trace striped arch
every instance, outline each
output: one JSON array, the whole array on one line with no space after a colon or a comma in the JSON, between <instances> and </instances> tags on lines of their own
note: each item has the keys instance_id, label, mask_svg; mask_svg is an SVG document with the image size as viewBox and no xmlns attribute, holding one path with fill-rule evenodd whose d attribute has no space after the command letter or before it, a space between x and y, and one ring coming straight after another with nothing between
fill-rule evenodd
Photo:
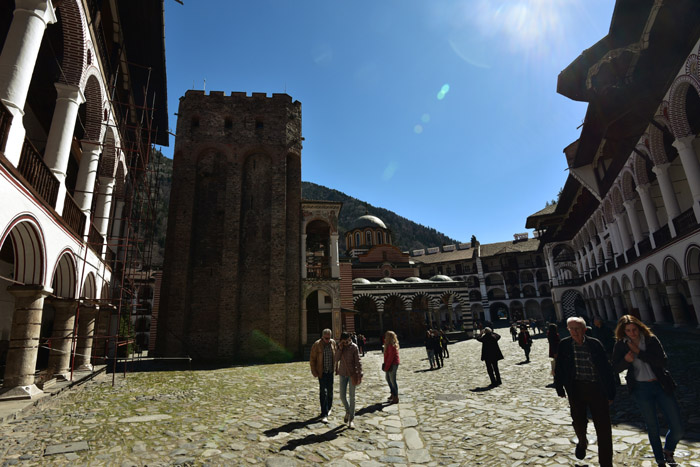
<instances>
[{"instance_id":1,"label":"striped arch","mask_svg":"<svg viewBox=\"0 0 700 467\"><path fill-rule=\"evenodd\" d=\"M125 164L122 158L117 166L116 176L115 178L116 182L115 185L114 196L119 199L123 199L125 196L126 172Z\"/></svg>"},{"instance_id":2,"label":"striped arch","mask_svg":"<svg viewBox=\"0 0 700 467\"><path fill-rule=\"evenodd\" d=\"M405 310L410 310L410 306L412 305L409 300L409 297L402 294L396 293L389 293L391 294L381 297L379 300L383 308L387 300L393 297L397 298L401 301L403 305Z\"/></svg>"},{"instance_id":3,"label":"striped arch","mask_svg":"<svg viewBox=\"0 0 700 467\"><path fill-rule=\"evenodd\" d=\"M620 214L623 210L623 199L620 190L618 186L614 186L612 190L612 203L613 209L615 214Z\"/></svg>"},{"instance_id":4,"label":"striped arch","mask_svg":"<svg viewBox=\"0 0 700 467\"><path fill-rule=\"evenodd\" d=\"M693 90L700 95L700 81L695 76L685 75L677 78L671 86L669 92L669 113L672 132L676 138L680 138L691 135L692 132L687 118L686 107L686 97L687 93Z\"/></svg>"},{"instance_id":5,"label":"striped arch","mask_svg":"<svg viewBox=\"0 0 700 467\"><path fill-rule=\"evenodd\" d=\"M602 213L600 209L598 209L594 215L594 220L599 236L600 234L601 236L605 229L604 227L603 217Z\"/></svg>"},{"instance_id":6,"label":"striped arch","mask_svg":"<svg viewBox=\"0 0 700 467\"><path fill-rule=\"evenodd\" d=\"M79 1L75 0L66 0L61 2L58 8L60 15L64 41L63 56L61 67L62 72L59 81L63 83L79 87L82 83L83 73L86 67L87 59L85 17Z\"/></svg>"},{"instance_id":7,"label":"striped arch","mask_svg":"<svg viewBox=\"0 0 700 467\"><path fill-rule=\"evenodd\" d=\"M98 73L97 67L91 66L86 75L86 82L84 92L86 103L86 115L84 140L93 143L98 143L102 141L105 127L102 123L106 121L104 113L104 99L105 93L102 88Z\"/></svg>"},{"instance_id":8,"label":"striped arch","mask_svg":"<svg viewBox=\"0 0 700 467\"><path fill-rule=\"evenodd\" d=\"M21 214L12 220L5 229L0 240L0 246L9 239L12 243L14 256L14 280L25 285L45 285L46 259L45 253L46 249L44 235L35 218L29 214Z\"/></svg>"},{"instance_id":9,"label":"striped arch","mask_svg":"<svg viewBox=\"0 0 700 467\"><path fill-rule=\"evenodd\" d=\"M103 152L100 160L99 171L99 176L111 178L115 177L118 158L118 150L116 141L114 128L107 128L104 140Z\"/></svg>"},{"instance_id":10,"label":"striped arch","mask_svg":"<svg viewBox=\"0 0 700 467\"><path fill-rule=\"evenodd\" d=\"M648 172L647 163L644 157L639 154L635 153L633 157L633 169L636 179L638 185L646 185L650 183ZM646 146L640 144L636 146L636 150L645 154L651 161L651 156Z\"/></svg>"},{"instance_id":11,"label":"striped arch","mask_svg":"<svg viewBox=\"0 0 700 467\"><path fill-rule=\"evenodd\" d=\"M356 308L357 304L359 300L365 299L369 300L374 303L377 307L377 309L380 304L383 306L383 301L380 301L380 297L377 297L371 294L365 293L361 294L353 297L353 308ZM305 298L304 296L304 300L306 299L311 292L309 292Z\"/></svg>"},{"instance_id":12,"label":"striped arch","mask_svg":"<svg viewBox=\"0 0 700 467\"><path fill-rule=\"evenodd\" d=\"M613 212L612 207L612 203L610 197L607 197L603 203L603 214L607 224L611 224L614 220Z\"/></svg>"},{"instance_id":13,"label":"striped arch","mask_svg":"<svg viewBox=\"0 0 700 467\"><path fill-rule=\"evenodd\" d=\"M76 294L77 272L75 255L69 248L65 248L61 253L53 271L52 286L54 295L61 298L75 298Z\"/></svg>"},{"instance_id":14,"label":"striped arch","mask_svg":"<svg viewBox=\"0 0 700 467\"><path fill-rule=\"evenodd\" d=\"M658 165L668 163L668 158L665 150L663 138L663 133L657 126L652 124L648 128L650 147L650 152L652 160L655 166ZM662 114L655 116L654 120L656 123L672 132L670 122L666 116L668 113L668 104L664 103L662 106Z\"/></svg>"},{"instance_id":15,"label":"striped arch","mask_svg":"<svg viewBox=\"0 0 700 467\"><path fill-rule=\"evenodd\" d=\"M637 184L633 173L631 169L625 169L622 173L622 179L621 183L623 199L625 201L630 201L635 199L636 192L635 189Z\"/></svg>"},{"instance_id":16,"label":"striped arch","mask_svg":"<svg viewBox=\"0 0 700 467\"><path fill-rule=\"evenodd\" d=\"M103 281L102 286L100 290L100 299L102 300L106 300L111 298L110 284L106 281Z\"/></svg>"},{"instance_id":17,"label":"striped arch","mask_svg":"<svg viewBox=\"0 0 700 467\"><path fill-rule=\"evenodd\" d=\"M86 277L83 285L81 295L80 293L80 298L93 299L97 299L97 291L95 277L94 273L90 272Z\"/></svg>"}]
</instances>

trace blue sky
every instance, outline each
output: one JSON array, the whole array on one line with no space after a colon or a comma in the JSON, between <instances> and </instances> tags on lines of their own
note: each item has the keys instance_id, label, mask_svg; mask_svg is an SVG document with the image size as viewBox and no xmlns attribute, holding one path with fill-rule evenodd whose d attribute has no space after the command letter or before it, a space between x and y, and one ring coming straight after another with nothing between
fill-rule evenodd
<instances>
[{"instance_id":1,"label":"blue sky","mask_svg":"<svg viewBox=\"0 0 700 467\"><path fill-rule=\"evenodd\" d=\"M184 4L165 0L165 17L170 125L174 132L179 98L189 89L215 90L277 93L285 92L302 103L303 128L302 179L332 188L436 229L460 241L468 241L473 233L483 243L511 240L514 233L525 232L525 219L555 197L567 177L563 148L576 139L587 107L555 93L558 73L608 32L614 0L225 0L184 0ZM163 152L172 158L173 137Z\"/></svg>"}]
</instances>

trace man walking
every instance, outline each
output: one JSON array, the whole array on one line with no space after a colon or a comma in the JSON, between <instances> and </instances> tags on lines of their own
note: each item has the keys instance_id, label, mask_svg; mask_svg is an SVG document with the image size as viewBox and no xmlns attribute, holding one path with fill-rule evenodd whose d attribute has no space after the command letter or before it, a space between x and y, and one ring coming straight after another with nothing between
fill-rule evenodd
<instances>
[{"instance_id":1,"label":"man walking","mask_svg":"<svg viewBox=\"0 0 700 467\"><path fill-rule=\"evenodd\" d=\"M334 357L337 348L336 343L331 337L332 332L329 328L322 331L322 338L316 341L311 348L310 359L310 363L311 371L314 377L318 378L320 389L320 401L322 422L327 423L331 410L333 395Z\"/></svg>"},{"instance_id":2,"label":"man walking","mask_svg":"<svg viewBox=\"0 0 700 467\"><path fill-rule=\"evenodd\" d=\"M494 387L502 384L498 366L498 361L504 358L500 349L498 342L501 336L493 331L490 327L485 327L483 332L476 336L477 341L481 342L482 346L481 360L485 362L492 387Z\"/></svg>"},{"instance_id":3,"label":"man walking","mask_svg":"<svg viewBox=\"0 0 700 467\"><path fill-rule=\"evenodd\" d=\"M609 406L615 397L615 386L613 372L602 344L597 339L586 336L586 323L582 318L572 317L567 320L567 328L571 335L560 342L556 360L554 382L559 397L568 397L573 426L578 439L575 454L578 459L584 459L588 442L586 434L588 420L586 410L590 409L598 439L598 454L601 467L612 467L612 438Z\"/></svg>"}]
</instances>

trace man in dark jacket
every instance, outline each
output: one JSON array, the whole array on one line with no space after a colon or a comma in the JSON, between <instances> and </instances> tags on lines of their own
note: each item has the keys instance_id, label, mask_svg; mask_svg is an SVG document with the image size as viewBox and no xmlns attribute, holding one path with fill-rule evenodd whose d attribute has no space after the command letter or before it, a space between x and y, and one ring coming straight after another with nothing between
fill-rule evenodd
<instances>
[{"instance_id":1,"label":"man in dark jacket","mask_svg":"<svg viewBox=\"0 0 700 467\"><path fill-rule=\"evenodd\" d=\"M498 361L504 358L500 349L498 342L501 336L493 332L491 328L487 327L482 331L484 332L475 337L482 345L481 360L485 362L491 383L491 386L497 386L502 384L498 367Z\"/></svg>"},{"instance_id":2,"label":"man in dark jacket","mask_svg":"<svg viewBox=\"0 0 700 467\"><path fill-rule=\"evenodd\" d=\"M559 397L568 397L574 430L578 438L575 454L578 459L584 459L588 442L586 435L587 425L587 410L590 409L598 439L599 460L601 467L612 467L612 438L609 406L615 397L615 383L612 369L603 346L597 339L586 336L586 322L581 318L569 318L566 324L571 336L561 340L556 361L554 382Z\"/></svg>"}]
</instances>

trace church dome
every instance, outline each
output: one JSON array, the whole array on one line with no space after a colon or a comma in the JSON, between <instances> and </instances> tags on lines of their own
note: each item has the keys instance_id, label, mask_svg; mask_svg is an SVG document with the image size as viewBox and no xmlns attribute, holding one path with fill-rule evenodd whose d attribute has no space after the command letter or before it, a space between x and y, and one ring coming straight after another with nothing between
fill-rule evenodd
<instances>
[{"instance_id":1,"label":"church dome","mask_svg":"<svg viewBox=\"0 0 700 467\"><path fill-rule=\"evenodd\" d=\"M403 280L406 282L423 282L423 280L421 278L417 277L410 277Z\"/></svg>"},{"instance_id":2,"label":"church dome","mask_svg":"<svg viewBox=\"0 0 700 467\"><path fill-rule=\"evenodd\" d=\"M368 214L358 218L354 221L352 225L351 230L368 227L376 228L387 229L387 228L383 221L377 217Z\"/></svg>"},{"instance_id":3,"label":"church dome","mask_svg":"<svg viewBox=\"0 0 700 467\"><path fill-rule=\"evenodd\" d=\"M357 278L352 281L353 284L369 284L370 282L370 281L364 278Z\"/></svg>"},{"instance_id":4,"label":"church dome","mask_svg":"<svg viewBox=\"0 0 700 467\"><path fill-rule=\"evenodd\" d=\"M377 282L386 283L395 283L397 282L396 279L389 277L385 277L381 279Z\"/></svg>"},{"instance_id":5,"label":"church dome","mask_svg":"<svg viewBox=\"0 0 700 467\"><path fill-rule=\"evenodd\" d=\"M431 277L429 280L433 282L449 282L453 281L450 277L443 275L438 275Z\"/></svg>"}]
</instances>

